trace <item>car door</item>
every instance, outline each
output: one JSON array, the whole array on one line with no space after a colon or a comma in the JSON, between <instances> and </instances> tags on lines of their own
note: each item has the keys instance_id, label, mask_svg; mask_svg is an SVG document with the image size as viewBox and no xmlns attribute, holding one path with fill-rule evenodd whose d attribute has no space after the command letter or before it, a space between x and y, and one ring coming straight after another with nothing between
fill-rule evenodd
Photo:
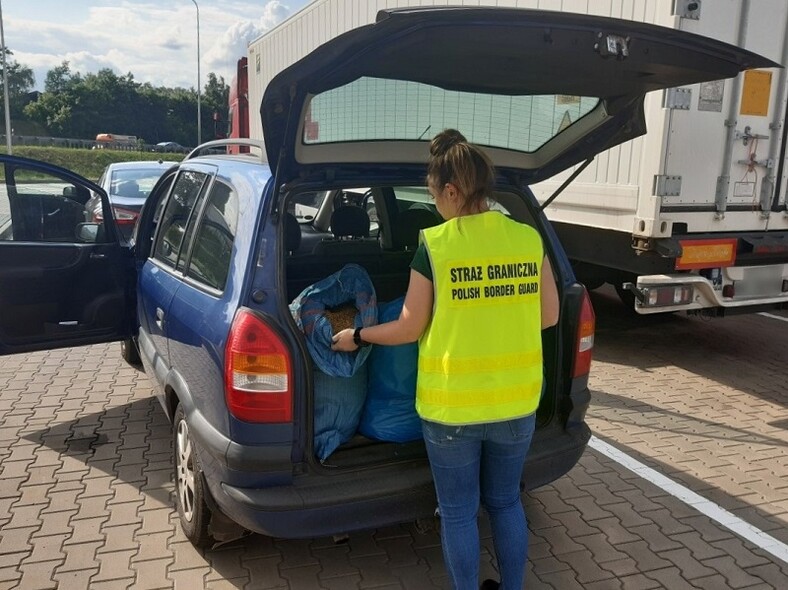
<instances>
[{"instance_id":1,"label":"car door","mask_svg":"<svg viewBox=\"0 0 788 590\"><path fill-rule=\"evenodd\" d=\"M181 169L172 182L172 187L167 194L159 195L156 188L152 195L154 202L150 204L156 208L151 224L156 226L151 241L150 252L141 265L139 284L140 325L139 344L140 352L154 368L156 374L163 383L171 365L169 341L170 336L169 321L169 311L173 299L183 283L183 260L188 242L186 236L191 230L201 197L210 178L209 171ZM143 242L152 228L146 228L145 232L140 231ZM143 213L140 224L147 224L148 214ZM166 179L161 185L161 189L167 189Z\"/></svg>"},{"instance_id":2,"label":"car door","mask_svg":"<svg viewBox=\"0 0 788 590\"><path fill-rule=\"evenodd\" d=\"M99 186L67 170L41 162L0 154L0 354L7 354L128 339L135 329L134 291L135 275L131 251L119 243L107 195ZM104 212L103 221L95 223L86 207L92 193L100 195Z\"/></svg>"}]
</instances>

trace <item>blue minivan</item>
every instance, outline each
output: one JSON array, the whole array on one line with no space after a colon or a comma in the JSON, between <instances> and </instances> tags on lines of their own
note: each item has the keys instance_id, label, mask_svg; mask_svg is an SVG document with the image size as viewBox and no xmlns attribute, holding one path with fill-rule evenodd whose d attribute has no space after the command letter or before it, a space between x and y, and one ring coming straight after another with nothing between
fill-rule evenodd
<instances>
[{"instance_id":1,"label":"blue minivan","mask_svg":"<svg viewBox=\"0 0 788 590\"><path fill-rule=\"evenodd\" d=\"M205 144L163 174L143 207L132 247L122 243L106 193L98 186L63 169L23 158L2 156L0 207L0 354L121 340L124 359L145 368L173 425L176 502L183 530L194 544L202 545L252 531L280 537L312 537L386 525L432 515L437 504L423 442L384 442L357 435L320 462L314 452L314 363L288 306L302 290L351 262L366 268L380 301L393 300L406 292L410 260L421 229L440 221L424 185L429 138L450 126L484 147L498 169L493 207L541 232L562 300L559 324L543 332L546 387L538 412L538 425L523 477L524 489L542 485L568 472L582 455L591 432L583 419L590 400L588 384L595 320L586 290L576 281L560 243L528 186L577 165L576 172L597 153L645 133L642 102L647 91L737 75L742 69L776 65L742 49L689 34L630 21L516 9L443 7L381 11L376 22L333 39L272 79L260 107L266 143L247 140L256 154L226 155L228 140ZM84 207L93 192L100 194L104 213L98 220Z\"/></svg>"}]
</instances>

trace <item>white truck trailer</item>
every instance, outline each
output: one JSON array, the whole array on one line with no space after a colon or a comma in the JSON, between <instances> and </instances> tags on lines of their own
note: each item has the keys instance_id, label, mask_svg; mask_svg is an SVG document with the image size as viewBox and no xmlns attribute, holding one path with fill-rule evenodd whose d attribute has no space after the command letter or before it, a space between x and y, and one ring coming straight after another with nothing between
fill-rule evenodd
<instances>
[{"instance_id":1,"label":"white truck trailer","mask_svg":"<svg viewBox=\"0 0 788 590\"><path fill-rule=\"evenodd\" d=\"M611 282L625 302L641 314L681 310L712 315L768 309L788 305L788 213L786 209L786 73L784 69L752 70L732 79L653 93L647 97L644 115L648 134L606 151L589 164L530 187L542 202L573 263L578 278L592 289ZM434 5L486 5L567 11L647 22L697 33L749 49L782 64L788 64L788 2L781 0L458 0L443 1L369 0L316 0L248 46L250 136L263 138L258 110L265 88L274 75L324 42L352 28L373 22L380 8ZM566 97L567 116L571 116L574 97ZM457 43L472 43L473 39L458 39ZM550 196L562 189L555 201Z\"/></svg>"}]
</instances>

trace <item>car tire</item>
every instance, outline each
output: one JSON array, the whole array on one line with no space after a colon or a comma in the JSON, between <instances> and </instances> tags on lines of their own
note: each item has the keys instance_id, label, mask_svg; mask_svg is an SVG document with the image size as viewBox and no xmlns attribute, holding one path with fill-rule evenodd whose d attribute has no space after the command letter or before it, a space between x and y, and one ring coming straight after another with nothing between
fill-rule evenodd
<instances>
[{"instance_id":1,"label":"car tire","mask_svg":"<svg viewBox=\"0 0 788 590\"><path fill-rule=\"evenodd\" d=\"M176 409L173 423L174 473L175 479L176 505L182 529L185 535L196 548L207 548L213 542L208 530L210 518L210 510L206 501L206 492L205 483L197 461L195 449L183 408L180 403Z\"/></svg>"},{"instance_id":2,"label":"car tire","mask_svg":"<svg viewBox=\"0 0 788 590\"><path fill-rule=\"evenodd\" d=\"M136 343L133 339L129 338L120 342L121 354L122 359L133 367L138 369L142 369L142 363L138 347Z\"/></svg>"}]
</instances>

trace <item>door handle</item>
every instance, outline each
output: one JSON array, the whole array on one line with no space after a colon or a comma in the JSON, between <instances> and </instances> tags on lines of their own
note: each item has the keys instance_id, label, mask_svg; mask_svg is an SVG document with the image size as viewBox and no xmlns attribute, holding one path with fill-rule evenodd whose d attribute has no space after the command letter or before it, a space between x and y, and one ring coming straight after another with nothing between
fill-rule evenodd
<instances>
[{"instance_id":1,"label":"door handle","mask_svg":"<svg viewBox=\"0 0 788 590\"><path fill-rule=\"evenodd\" d=\"M108 258L107 254L98 252L94 252L90 254L90 259L97 260L103 260Z\"/></svg>"},{"instance_id":2,"label":"door handle","mask_svg":"<svg viewBox=\"0 0 788 590\"><path fill-rule=\"evenodd\" d=\"M155 313L156 318L155 322L158 328L162 330L163 330L164 320L164 311L160 308L157 307Z\"/></svg>"}]
</instances>

